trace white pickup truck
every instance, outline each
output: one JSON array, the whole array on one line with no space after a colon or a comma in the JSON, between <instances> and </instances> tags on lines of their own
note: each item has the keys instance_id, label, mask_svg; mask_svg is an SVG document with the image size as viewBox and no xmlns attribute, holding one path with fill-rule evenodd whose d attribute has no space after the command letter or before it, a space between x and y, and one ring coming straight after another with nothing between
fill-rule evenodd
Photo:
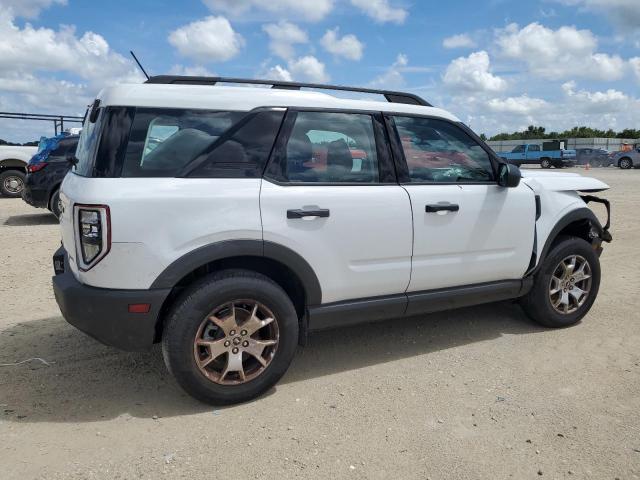
<instances>
[{"instance_id":1,"label":"white pickup truck","mask_svg":"<svg viewBox=\"0 0 640 480\"><path fill-rule=\"evenodd\" d=\"M20 197L25 184L26 166L31 157L37 153L38 147L24 146L0 146L0 195L11 197Z\"/></svg>"}]
</instances>

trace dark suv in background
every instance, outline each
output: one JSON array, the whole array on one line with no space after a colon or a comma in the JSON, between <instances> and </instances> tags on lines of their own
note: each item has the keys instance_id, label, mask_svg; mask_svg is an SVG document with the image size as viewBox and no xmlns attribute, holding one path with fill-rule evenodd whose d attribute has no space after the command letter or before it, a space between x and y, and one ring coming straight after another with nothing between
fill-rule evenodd
<instances>
[{"instance_id":1,"label":"dark suv in background","mask_svg":"<svg viewBox=\"0 0 640 480\"><path fill-rule=\"evenodd\" d=\"M48 208L56 217L60 216L61 210L59 199L59 186L72 165L69 159L74 157L78 143L79 135L61 135L46 139L41 142L41 149L32 157L27 166L27 174L22 197L25 202L37 208Z\"/></svg>"}]
</instances>

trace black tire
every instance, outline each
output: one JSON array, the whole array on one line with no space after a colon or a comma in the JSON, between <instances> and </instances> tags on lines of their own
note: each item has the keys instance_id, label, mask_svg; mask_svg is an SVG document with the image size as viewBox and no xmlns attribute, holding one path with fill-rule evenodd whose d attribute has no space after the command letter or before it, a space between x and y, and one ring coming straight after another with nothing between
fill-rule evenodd
<instances>
[{"instance_id":1,"label":"black tire","mask_svg":"<svg viewBox=\"0 0 640 480\"><path fill-rule=\"evenodd\" d=\"M6 197L15 198L21 197L22 191L24 188L26 176L22 171L16 170L6 170L0 174L0 194Z\"/></svg>"},{"instance_id":2,"label":"black tire","mask_svg":"<svg viewBox=\"0 0 640 480\"><path fill-rule=\"evenodd\" d=\"M540 167L546 169L551 168L551 163L549 159L547 158L543 158L544 159L541 159Z\"/></svg>"},{"instance_id":3,"label":"black tire","mask_svg":"<svg viewBox=\"0 0 640 480\"><path fill-rule=\"evenodd\" d=\"M591 245L581 238L563 236L558 238L551 248L534 279L534 285L530 292L520 300L521 305L527 315L532 319L543 326L556 328L570 326L577 323L588 313L598 294L601 273L599 259ZM591 270L591 284L585 302L572 313L560 313L552 306L550 292L551 277L562 260L571 255L579 255L587 261Z\"/></svg>"},{"instance_id":4,"label":"black tire","mask_svg":"<svg viewBox=\"0 0 640 480\"><path fill-rule=\"evenodd\" d=\"M619 160L618 165L620 169L630 169L633 167L633 163L630 157L624 157Z\"/></svg>"},{"instance_id":5,"label":"black tire","mask_svg":"<svg viewBox=\"0 0 640 480\"><path fill-rule=\"evenodd\" d=\"M236 403L251 400L273 387L288 369L297 348L299 326L296 311L291 300L281 287L267 277L257 273L245 270L226 270L209 276L189 287L176 301L169 312L163 333L162 344L163 356L168 369L183 389L192 396L203 402L216 405ZM258 376L243 383L232 385L224 385L207 378L197 365L194 353L194 341L203 322L211 313L217 307L239 299L253 300L267 307L276 319L279 336L277 347L269 364Z\"/></svg>"},{"instance_id":6,"label":"black tire","mask_svg":"<svg viewBox=\"0 0 640 480\"><path fill-rule=\"evenodd\" d=\"M60 197L60 193L59 189L56 189L54 193L52 195L50 199L49 205L49 209L59 220L61 213L61 208L59 203Z\"/></svg>"}]
</instances>

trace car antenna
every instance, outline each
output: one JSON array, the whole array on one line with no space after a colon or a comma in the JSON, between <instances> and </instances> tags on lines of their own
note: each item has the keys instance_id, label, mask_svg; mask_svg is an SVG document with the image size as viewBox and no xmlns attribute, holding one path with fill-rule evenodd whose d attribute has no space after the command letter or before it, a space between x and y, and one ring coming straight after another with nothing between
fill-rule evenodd
<instances>
[{"instance_id":1,"label":"car antenna","mask_svg":"<svg viewBox=\"0 0 640 480\"><path fill-rule=\"evenodd\" d=\"M130 53L140 69L147 79L148 81L150 77L149 76L142 66L140 62L136 56L133 51L130 50Z\"/></svg>"}]
</instances>

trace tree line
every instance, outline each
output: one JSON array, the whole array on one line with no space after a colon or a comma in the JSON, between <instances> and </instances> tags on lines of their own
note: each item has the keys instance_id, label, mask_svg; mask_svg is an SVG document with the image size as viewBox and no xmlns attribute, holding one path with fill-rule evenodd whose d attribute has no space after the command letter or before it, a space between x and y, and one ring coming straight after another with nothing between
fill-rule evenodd
<instances>
[{"instance_id":1,"label":"tree line","mask_svg":"<svg viewBox=\"0 0 640 480\"><path fill-rule=\"evenodd\" d=\"M500 133L489 138L488 139L492 141L507 140L542 139L556 139L579 138L617 138L640 139L640 129L632 129L628 128L617 132L612 129L602 130L584 126L576 126L568 130L558 132L552 131L547 133L545 127L530 125L526 130L509 133ZM482 134L481 138L487 141L487 135Z\"/></svg>"},{"instance_id":2,"label":"tree line","mask_svg":"<svg viewBox=\"0 0 640 480\"><path fill-rule=\"evenodd\" d=\"M0 139L0 146L38 146L39 142L38 141L34 141L23 143L16 143L7 141L3 139Z\"/></svg>"}]
</instances>

